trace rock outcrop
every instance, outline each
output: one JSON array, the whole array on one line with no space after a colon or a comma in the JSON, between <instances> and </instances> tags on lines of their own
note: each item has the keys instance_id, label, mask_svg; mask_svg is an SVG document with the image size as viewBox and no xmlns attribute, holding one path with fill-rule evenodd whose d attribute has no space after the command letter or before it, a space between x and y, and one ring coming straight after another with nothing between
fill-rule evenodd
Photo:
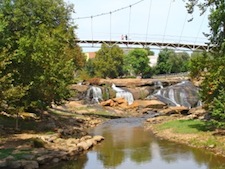
<instances>
[{"instance_id":1,"label":"rock outcrop","mask_svg":"<svg viewBox=\"0 0 225 169\"><path fill-rule=\"evenodd\" d=\"M52 163L57 163L63 160L70 160L75 158L75 157L83 152L88 150L105 139L101 136L86 136L82 137L79 139L73 138L69 138L67 139L61 138L56 135L52 135L50 136L41 136L35 139L40 139L45 143L43 148L24 147L22 146L13 151L12 154L16 155L16 154L20 155L20 159L17 159L13 156L9 156L1 160L0 161L0 168L4 168L6 169L10 168L17 169L38 169L40 166ZM19 154L24 154L23 157Z\"/></svg>"}]
</instances>

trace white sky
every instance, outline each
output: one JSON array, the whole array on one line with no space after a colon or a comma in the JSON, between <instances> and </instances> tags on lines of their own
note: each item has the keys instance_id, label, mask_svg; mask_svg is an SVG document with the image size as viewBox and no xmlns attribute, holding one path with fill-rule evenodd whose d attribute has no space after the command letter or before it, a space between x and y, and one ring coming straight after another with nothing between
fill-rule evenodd
<instances>
[{"instance_id":1,"label":"white sky","mask_svg":"<svg viewBox=\"0 0 225 169\"><path fill-rule=\"evenodd\" d=\"M117 12L115 13L97 17L85 19L76 19L74 18L90 16L105 13L107 13L133 4L141 0L64 0L75 5L75 13L73 16L78 27L76 31L78 38L91 40L92 38L96 40L101 39L105 39L120 40L122 34L127 34L131 40L139 41L143 41L174 42L201 44L207 43L207 39L201 32L209 33L208 24L208 19L207 12L204 16L199 16L199 11L195 10L193 22L186 21L193 17L188 15L183 0L145 0L133 6ZM148 17L149 19L149 26L148 23ZM94 52L96 49L92 49Z\"/></svg>"}]
</instances>

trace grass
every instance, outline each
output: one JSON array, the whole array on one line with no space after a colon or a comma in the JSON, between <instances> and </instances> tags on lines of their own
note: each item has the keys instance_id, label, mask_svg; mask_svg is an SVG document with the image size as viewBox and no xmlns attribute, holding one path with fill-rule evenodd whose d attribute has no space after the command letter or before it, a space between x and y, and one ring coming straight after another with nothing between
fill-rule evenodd
<instances>
[{"instance_id":1,"label":"grass","mask_svg":"<svg viewBox=\"0 0 225 169\"><path fill-rule=\"evenodd\" d=\"M33 130L37 128L37 123L34 122L34 120L30 120L22 119L21 118L18 120L19 124L19 128L23 130ZM0 124L7 128L15 128L16 126L16 118L10 117L0 116Z\"/></svg>"},{"instance_id":2,"label":"grass","mask_svg":"<svg viewBox=\"0 0 225 169\"><path fill-rule=\"evenodd\" d=\"M158 124L155 127L155 128L161 136L169 140L178 142L190 145L191 146L202 148L206 148L212 150L213 150L219 154L223 154L224 155L225 150L225 146L224 144L225 140L225 136L217 136L212 133L215 131L210 130L206 122L199 120L177 120L177 119Z\"/></svg>"},{"instance_id":3,"label":"grass","mask_svg":"<svg viewBox=\"0 0 225 169\"><path fill-rule=\"evenodd\" d=\"M8 126L6 127L11 126L9 127L14 126L15 126L15 119L7 117L1 116L0 117L0 124L4 126Z\"/></svg>"},{"instance_id":4,"label":"grass","mask_svg":"<svg viewBox=\"0 0 225 169\"><path fill-rule=\"evenodd\" d=\"M16 160L24 159L22 158L26 155L29 155L30 153L30 149L29 151L27 150L22 150L24 151L21 150L16 153L12 153L17 149L12 148L9 148L5 149L0 149L0 160L5 158L9 156L13 156Z\"/></svg>"},{"instance_id":5,"label":"grass","mask_svg":"<svg viewBox=\"0 0 225 169\"><path fill-rule=\"evenodd\" d=\"M159 125L158 128L159 130L172 129L173 132L183 134L189 134L200 133L204 131L207 131L207 126L206 128L205 122L198 120L172 120Z\"/></svg>"}]
</instances>

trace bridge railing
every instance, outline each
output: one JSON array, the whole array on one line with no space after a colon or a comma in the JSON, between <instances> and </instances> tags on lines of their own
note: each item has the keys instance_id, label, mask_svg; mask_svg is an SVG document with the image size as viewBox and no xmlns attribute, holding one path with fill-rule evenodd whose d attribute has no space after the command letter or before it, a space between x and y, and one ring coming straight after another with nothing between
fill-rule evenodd
<instances>
[{"instance_id":1,"label":"bridge railing","mask_svg":"<svg viewBox=\"0 0 225 169\"><path fill-rule=\"evenodd\" d=\"M205 38L200 38L190 37L184 36L180 37L172 35L166 35L166 36L155 34L149 35L147 36L143 34L136 34L138 33L134 34L127 35L127 40L130 41L134 41L138 42L141 41L161 42L175 43L192 44L202 45L209 41ZM122 39L122 35L125 36L126 34L118 34L120 33L111 34L109 37L109 34L103 33L96 33L94 37L93 35L92 37L88 35L87 36L82 38L82 39L97 40L106 41L110 40L113 41L126 41L126 40L124 37L123 40Z\"/></svg>"},{"instance_id":2,"label":"bridge railing","mask_svg":"<svg viewBox=\"0 0 225 169\"><path fill-rule=\"evenodd\" d=\"M187 44L181 43L161 42L146 41L142 41L124 40L86 40L76 39L77 43L82 44L88 44L89 46L89 48L91 44L93 48L95 46L93 45L108 44L109 46L118 45L122 45L125 47L136 47L134 46L148 47L153 48L151 47L164 48L172 48L178 50L199 50L204 50L208 51L213 47L207 44L200 45L196 44L192 44L186 43Z\"/></svg>"}]
</instances>

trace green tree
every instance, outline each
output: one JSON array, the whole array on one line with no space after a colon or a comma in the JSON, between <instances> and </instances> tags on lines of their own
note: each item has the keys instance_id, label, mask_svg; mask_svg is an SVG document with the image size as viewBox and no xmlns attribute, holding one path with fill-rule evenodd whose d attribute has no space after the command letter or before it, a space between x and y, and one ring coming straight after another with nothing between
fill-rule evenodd
<instances>
[{"instance_id":1,"label":"green tree","mask_svg":"<svg viewBox=\"0 0 225 169\"><path fill-rule=\"evenodd\" d=\"M7 58L6 66L0 67L0 78L8 77L9 88L3 88L1 84L1 90L9 91L9 95L13 95L12 89L17 93L21 93L14 103L14 107L22 107L26 109L42 109L50 106L52 102L59 103L70 95L68 85L72 83L74 72L81 64L75 61L81 55L79 47L75 43L74 39L76 38L74 32L75 27L71 21L71 14L74 8L70 5L66 5L62 0L16 0L2 0L0 3L0 45L1 63L2 65ZM13 100L10 98L5 98L6 106Z\"/></svg>"},{"instance_id":2,"label":"green tree","mask_svg":"<svg viewBox=\"0 0 225 169\"><path fill-rule=\"evenodd\" d=\"M96 52L96 56L94 60L93 59L94 72L95 76L104 78L108 77L111 78L115 78L119 76L123 75L123 58L124 54L122 49L117 45L112 46L112 47L106 44L103 44L100 50Z\"/></svg>"},{"instance_id":3,"label":"green tree","mask_svg":"<svg viewBox=\"0 0 225 169\"><path fill-rule=\"evenodd\" d=\"M148 56L153 56L155 53L152 51L151 50L149 47L144 48L147 50L148 54Z\"/></svg>"},{"instance_id":4,"label":"green tree","mask_svg":"<svg viewBox=\"0 0 225 169\"><path fill-rule=\"evenodd\" d=\"M201 67L208 71L203 76L204 79L201 85L201 96L205 106L211 113L211 124L215 127L225 128L225 113L224 109L225 105L224 99L225 101L225 79L224 75L225 63L225 0L215 0L211 1L207 0L202 1L194 0L188 0L187 7L189 13L194 13L194 7L197 5L204 14L207 8L210 8L209 20L210 34L207 35L209 38L211 44L214 45L213 51L211 52L210 56L206 61L202 63Z\"/></svg>"},{"instance_id":5,"label":"green tree","mask_svg":"<svg viewBox=\"0 0 225 169\"><path fill-rule=\"evenodd\" d=\"M156 74L164 74L175 73L186 72L188 69L189 56L188 53L184 52L179 53L175 53L175 51L174 50L165 48L161 52L160 50L159 56L157 62L157 64L155 68Z\"/></svg>"},{"instance_id":6,"label":"green tree","mask_svg":"<svg viewBox=\"0 0 225 169\"><path fill-rule=\"evenodd\" d=\"M89 77L94 77L95 73L94 66L94 59L88 59L88 60L85 65L84 69L85 73L86 71Z\"/></svg>"},{"instance_id":7,"label":"green tree","mask_svg":"<svg viewBox=\"0 0 225 169\"><path fill-rule=\"evenodd\" d=\"M9 58L5 58L4 52L1 52L0 55L0 91L1 89L0 96L0 111L7 111L9 110L15 112L16 110L16 106L20 100L25 94L26 92L26 88L21 85L14 86L12 82L14 81L12 77L13 75L13 73L6 73L6 68L10 63Z\"/></svg>"},{"instance_id":8,"label":"green tree","mask_svg":"<svg viewBox=\"0 0 225 169\"><path fill-rule=\"evenodd\" d=\"M206 72L206 66L208 62L209 64L208 60L210 59L210 54L206 52L194 51L191 55L190 61L189 64L190 77L193 79L195 79L199 80Z\"/></svg>"},{"instance_id":9,"label":"green tree","mask_svg":"<svg viewBox=\"0 0 225 169\"><path fill-rule=\"evenodd\" d=\"M179 62L178 65L174 65L174 69L174 72L178 72L176 73L183 72L187 72L189 69L188 65L189 66L190 59L190 55L186 52L180 52L182 53L178 53L177 52L176 57ZM179 68L177 69L175 69L175 68Z\"/></svg>"},{"instance_id":10,"label":"green tree","mask_svg":"<svg viewBox=\"0 0 225 169\"><path fill-rule=\"evenodd\" d=\"M216 46L219 48L217 49L221 49L223 42L224 44L225 34L225 1L223 0L202 0L204 1L196 0L185 0L187 1L187 5L186 5L188 12L192 14L194 12L194 8L197 6L198 6L202 14L208 9L210 9L209 20L210 34L205 35L208 36L211 43Z\"/></svg>"},{"instance_id":11,"label":"green tree","mask_svg":"<svg viewBox=\"0 0 225 169\"><path fill-rule=\"evenodd\" d=\"M124 58L124 72L126 72L128 74L135 75L133 76L141 75L145 78L146 77L151 77L152 73L152 70L150 66L149 65L149 60L148 56L149 50L144 49L140 49L138 48L130 51Z\"/></svg>"},{"instance_id":12,"label":"green tree","mask_svg":"<svg viewBox=\"0 0 225 169\"><path fill-rule=\"evenodd\" d=\"M174 54L175 56L175 52L172 50L166 48L161 51L160 52L158 57L157 64L155 70L156 68L156 74L164 74L171 73L172 64L171 66L168 61L169 61L169 58L173 56Z\"/></svg>"}]
</instances>

